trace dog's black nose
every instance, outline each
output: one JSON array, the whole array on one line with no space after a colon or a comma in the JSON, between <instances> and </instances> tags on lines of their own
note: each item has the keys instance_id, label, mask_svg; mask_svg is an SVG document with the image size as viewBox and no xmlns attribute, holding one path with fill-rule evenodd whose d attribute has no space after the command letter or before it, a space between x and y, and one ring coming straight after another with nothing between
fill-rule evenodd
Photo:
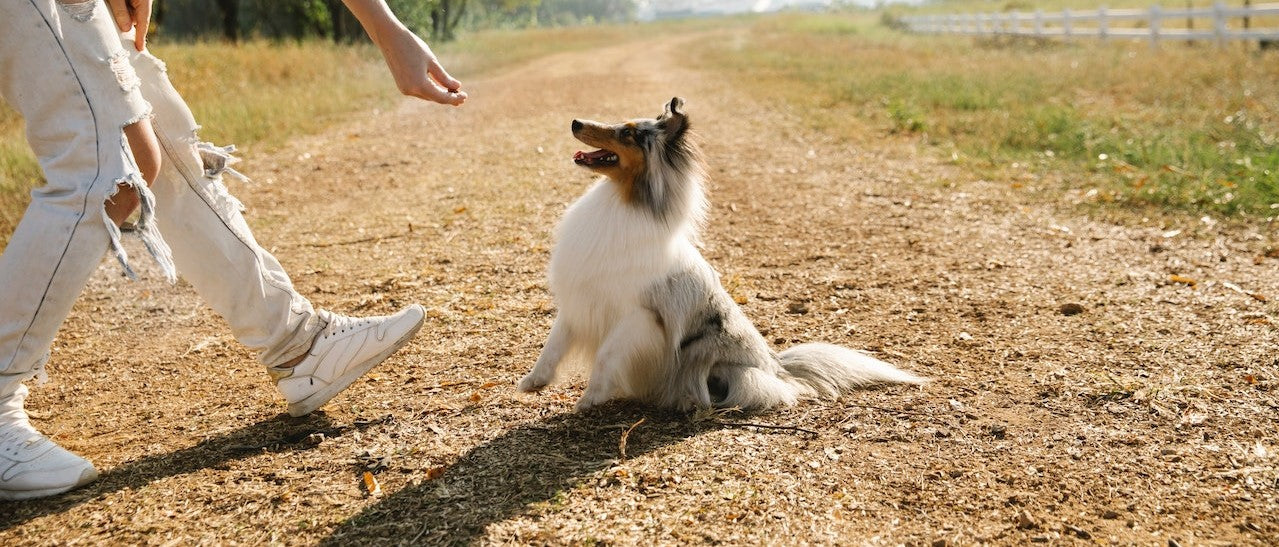
<instances>
[{"instance_id":1,"label":"dog's black nose","mask_svg":"<svg viewBox=\"0 0 1279 547\"><path fill-rule=\"evenodd\" d=\"M583 123L579 120L573 120L571 126L572 130L574 133L578 131L583 127Z\"/></svg>"}]
</instances>

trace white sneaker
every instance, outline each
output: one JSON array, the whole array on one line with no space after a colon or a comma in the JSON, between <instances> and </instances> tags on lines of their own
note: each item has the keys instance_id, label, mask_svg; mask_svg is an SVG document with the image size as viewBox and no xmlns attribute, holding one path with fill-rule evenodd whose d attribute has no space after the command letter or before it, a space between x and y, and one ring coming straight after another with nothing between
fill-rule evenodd
<instances>
[{"instance_id":1,"label":"white sneaker","mask_svg":"<svg viewBox=\"0 0 1279 547\"><path fill-rule=\"evenodd\" d=\"M310 351L300 363L291 368L269 367L267 372L277 381L277 386L288 402L288 414L297 417L307 415L320 407L374 367L410 341L423 324L425 313L424 307L414 304L393 315L362 318L347 317L322 311L328 323L317 337Z\"/></svg>"},{"instance_id":2,"label":"white sneaker","mask_svg":"<svg viewBox=\"0 0 1279 547\"><path fill-rule=\"evenodd\" d=\"M90 483L98 478L98 473L91 463L63 448L31 426L22 407L27 388L23 387L0 403L0 482L0 500L23 500L56 495Z\"/></svg>"}]
</instances>

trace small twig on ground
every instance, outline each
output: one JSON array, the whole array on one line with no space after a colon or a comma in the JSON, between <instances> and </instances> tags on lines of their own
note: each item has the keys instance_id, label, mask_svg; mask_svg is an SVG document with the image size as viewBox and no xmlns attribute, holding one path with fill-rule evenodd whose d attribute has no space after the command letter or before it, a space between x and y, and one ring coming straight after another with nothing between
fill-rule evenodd
<instances>
[{"instance_id":1,"label":"small twig on ground","mask_svg":"<svg viewBox=\"0 0 1279 547\"><path fill-rule=\"evenodd\" d=\"M339 246L359 244L401 238L405 237L410 234L394 234L382 236L374 236L353 240L342 241L323 243L306 243L305 246L316 248L325 248Z\"/></svg>"},{"instance_id":2,"label":"small twig on ground","mask_svg":"<svg viewBox=\"0 0 1279 547\"><path fill-rule=\"evenodd\" d=\"M619 448L620 460L624 461L628 458L626 452L629 436L633 430L646 421L646 416L633 424L622 433L619 442Z\"/></svg>"},{"instance_id":3,"label":"small twig on ground","mask_svg":"<svg viewBox=\"0 0 1279 547\"><path fill-rule=\"evenodd\" d=\"M409 543L412 544L418 544L418 540L425 534L430 527L431 522L427 522L429 523L425 524Z\"/></svg>"},{"instance_id":4,"label":"small twig on ground","mask_svg":"<svg viewBox=\"0 0 1279 547\"><path fill-rule=\"evenodd\" d=\"M1221 478L1236 478L1242 475L1257 473L1273 472L1277 468L1265 467L1247 467L1249 468L1244 468L1227 471L1217 472L1214 476Z\"/></svg>"},{"instance_id":5,"label":"small twig on ground","mask_svg":"<svg viewBox=\"0 0 1279 547\"><path fill-rule=\"evenodd\" d=\"M715 423L725 426L736 427L749 427L767 429L797 431L815 436L820 436L819 432L795 426L790 426L762 424L747 422L731 422L720 420L715 420Z\"/></svg>"}]
</instances>

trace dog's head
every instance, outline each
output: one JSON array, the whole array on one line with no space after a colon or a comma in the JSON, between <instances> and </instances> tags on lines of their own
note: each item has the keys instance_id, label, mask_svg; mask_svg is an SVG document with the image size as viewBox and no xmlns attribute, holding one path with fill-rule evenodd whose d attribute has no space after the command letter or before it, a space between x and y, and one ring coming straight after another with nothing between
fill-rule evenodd
<instances>
[{"instance_id":1,"label":"dog's head","mask_svg":"<svg viewBox=\"0 0 1279 547\"><path fill-rule=\"evenodd\" d=\"M599 149L592 152L578 151L573 158L575 163L607 177L622 187L622 194L629 201L656 207L664 194L669 176L678 176L700 168L697 151L689 136L689 119L684 109L684 99L675 96L666 106L663 114L653 119L638 119L612 125L586 120L573 120L572 133L579 141Z\"/></svg>"}]
</instances>

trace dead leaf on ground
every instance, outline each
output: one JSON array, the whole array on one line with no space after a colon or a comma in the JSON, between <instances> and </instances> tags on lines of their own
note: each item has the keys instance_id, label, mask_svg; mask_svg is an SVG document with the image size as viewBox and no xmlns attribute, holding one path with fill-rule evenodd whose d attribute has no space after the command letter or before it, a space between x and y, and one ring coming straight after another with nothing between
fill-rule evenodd
<instances>
[{"instance_id":1,"label":"dead leaf on ground","mask_svg":"<svg viewBox=\"0 0 1279 547\"><path fill-rule=\"evenodd\" d=\"M1197 288L1198 281L1192 278L1180 275L1174 274L1170 276L1170 281L1174 283L1184 284L1189 286L1192 288Z\"/></svg>"},{"instance_id":2,"label":"dead leaf on ground","mask_svg":"<svg viewBox=\"0 0 1279 547\"><path fill-rule=\"evenodd\" d=\"M368 496L373 497L380 496L382 492L380 484L374 475L368 471L363 472L363 482Z\"/></svg>"}]
</instances>

